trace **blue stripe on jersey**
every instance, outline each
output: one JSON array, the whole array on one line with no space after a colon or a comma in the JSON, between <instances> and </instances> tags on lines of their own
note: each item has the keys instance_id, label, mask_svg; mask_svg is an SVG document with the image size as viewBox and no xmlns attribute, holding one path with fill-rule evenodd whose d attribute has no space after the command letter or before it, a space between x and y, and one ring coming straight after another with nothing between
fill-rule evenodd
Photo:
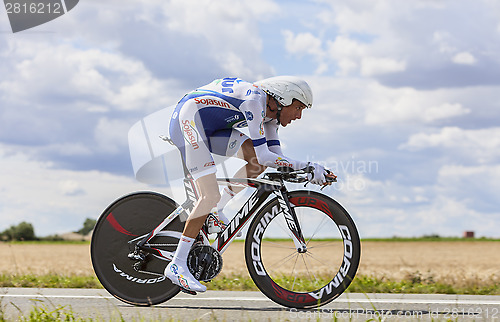
<instances>
[{"instance_id":1,"label":"blue stripe on jersey","mask_svg":"<svg viewBox=\"0 0 500 322\"><path fill-rule=\"evenodd\" d=\"M269 140L268 142L267 140L267 145L269 146L280 145L280 144L279 140Z\"/></svg>"},{"instance_id":2,"label":"blue stripe on jersey","mask_svg":"<svg viewBox=\"0 0 500 322\"><path fill-rule=\"evenodd\" d=\"M213 132L218 131L222 129L230 129L234 127L239 127L241 123L246 120L242 112L224 108L212 107L206 107L200 108L198 112L203 123L203 126L207 135L207 136L211 136Z\"/></svg>"},{"instance_id":3,"label":"blue stripe on jersey","mask_svg":"<svg viewBox=\"0 0 500 322\"><path fill-rule=\"evenodd\" d=\"M266 143L266 139L264 138L260 138L262 139L252 140L254 148L255 147L256 147Z\"/></svg>"}]
</instances>

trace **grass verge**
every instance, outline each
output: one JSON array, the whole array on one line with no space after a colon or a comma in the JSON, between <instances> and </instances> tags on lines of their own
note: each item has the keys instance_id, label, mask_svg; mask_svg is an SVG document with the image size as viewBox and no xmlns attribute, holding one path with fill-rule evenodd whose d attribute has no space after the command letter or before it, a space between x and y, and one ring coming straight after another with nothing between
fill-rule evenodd
<instances>
[{"instance_id":1,"label":"grass verge","mask_svg":"<svg viewBox=\"0 0 500 322\"><path fill-rule=\"evenodd\" d=\"M103 288L95 276L66 276L53 274L49 275L22 275L0 274L0 287L6 287L51 288Z\"/></svg>"},{"instance_id":2,"label":"grass verge","mask_svg":"<svg viewBox=\"0 0 500 322\"><path fill-rule=\"evenodd\" d=\"M379 278L368 276L356 276L354 280L348 289L348 292L359 293L385 293L430 294L458 294L481 295L500 295L500 283L492 281L489 283L482 282L472 279L461 285L454 283L449 283L429 278L423 279L418 274L402 280L392 280L385 278ZM72 276L50 275L18 275L0 274L0 287L24 287L47 288L103 288L95 276ZM248 276L236 275L229 276L220 276L206 284L209 290L257 291L259 290ZM280 278L278 284L283 285L289 284L289 281L284 278ZM324 285L327 283L326 279L317 284ZM303 286L307 288L308 284Z\"/></svg>"},{"instance_id":3,"label":"grass verge","mask_svg":"<svg viewBox=\"0 0 500 322\"><path fill-rule=\"evenodd\" d=\"M500 295L500 283L496 282L486 283L478 281L472 279L461 285L427 279L423 280L417 276L405 279L399 281L376 278L368 276L357 276L348 289L348 292L357 293L395 293L418 294L457 294L480 295Z\"/></svg>"}]
</instances>

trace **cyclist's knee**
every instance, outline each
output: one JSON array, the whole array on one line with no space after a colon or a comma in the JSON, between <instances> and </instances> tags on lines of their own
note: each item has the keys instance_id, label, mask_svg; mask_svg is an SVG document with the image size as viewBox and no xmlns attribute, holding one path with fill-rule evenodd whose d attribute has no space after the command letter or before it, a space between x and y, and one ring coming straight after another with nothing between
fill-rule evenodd
<instances>
[{"instance_id":1,"label":"cyclist's knee","mask_svg":"<svg viewBox=\"0 0 500 322\"><path fill-rule=\"evenodd\" d=\"M207 191L201 195L200 200L200 202L210 207L211 208L215 207L219 201L221 197L221 195L218 189L216 189L212 191Z\"/></svg>"}]
</instances>

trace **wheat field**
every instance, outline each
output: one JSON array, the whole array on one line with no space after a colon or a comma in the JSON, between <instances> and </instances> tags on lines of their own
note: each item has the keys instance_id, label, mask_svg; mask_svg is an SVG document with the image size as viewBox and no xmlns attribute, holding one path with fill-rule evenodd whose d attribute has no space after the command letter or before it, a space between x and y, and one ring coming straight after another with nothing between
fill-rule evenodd
<instances>
[{"instance_id":1,"label":"wheat field","mask_svg":"<svg viewBox=\"0 0 500 322\"><path fill-rule=\"evenodd\" d=\"M358 275L372 276L379 279L398 280L417 278L426 281L437 281L454 285L466 286L471 283L476 284L500 283L500 242L481 241L397 242L367 241L362 243L362 256ZM94 275L90 258L90 246L86 244L18 244L0 243L0 274L24 275L29 274L37 275L54 274L68 276L83 276ZM221 274L228 276L235 274L247 275L244 256L244 243L238 242L232 244L223 255L224 267Z\"/></svg>"}]
</instances>

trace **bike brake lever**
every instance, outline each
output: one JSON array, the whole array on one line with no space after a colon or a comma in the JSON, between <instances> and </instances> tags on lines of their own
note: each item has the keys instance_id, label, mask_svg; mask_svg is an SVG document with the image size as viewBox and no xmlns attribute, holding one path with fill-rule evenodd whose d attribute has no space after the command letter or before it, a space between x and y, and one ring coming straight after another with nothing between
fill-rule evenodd
<instances>
[{"instance_id":1,"label":"bike brake lever","mask_svg":"<svg viewBox=\"0 0 500 322\"><path fill-rule=\"evenodd\" d=\"M333 183L337 182L337 176L334 176L329 182L329 183L323 185L320 189L321 191L327 186L331 185ZM332 173L332 172L327 170L329 172L327 173Z\"/></svg>"}]
</instances>

